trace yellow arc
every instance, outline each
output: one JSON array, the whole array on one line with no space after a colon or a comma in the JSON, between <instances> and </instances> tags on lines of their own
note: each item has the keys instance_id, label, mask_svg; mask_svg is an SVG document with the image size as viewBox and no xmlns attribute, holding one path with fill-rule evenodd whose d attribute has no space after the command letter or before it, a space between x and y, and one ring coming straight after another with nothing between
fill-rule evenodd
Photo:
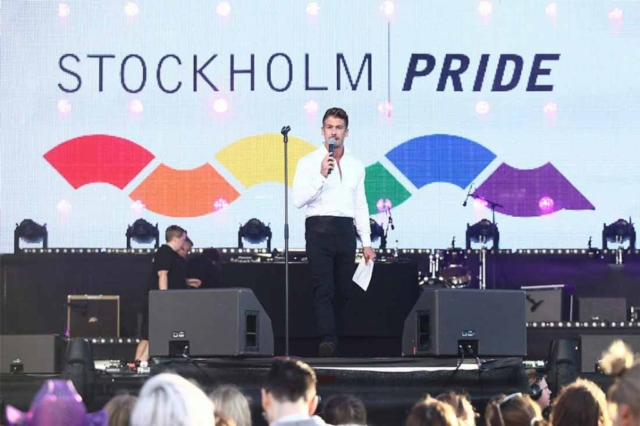
<instances>
[{"instance_id":1,"label":"yellow arc","mask_svg":"<svg viewBox=\"0 0 640 426\"><path fill-rule=\"evenodd\" d=\"M222 165L233 174L235 178L247 188L258 184L267 182L284 183L284 156L282 134L262 134L248 137L237 141L220 150L215 156ZM300 158L312 152L319 147L298 138L289 137L288 145L289 169L288 187L292 185L295 168Z\"/></svg>"}]
</instances>

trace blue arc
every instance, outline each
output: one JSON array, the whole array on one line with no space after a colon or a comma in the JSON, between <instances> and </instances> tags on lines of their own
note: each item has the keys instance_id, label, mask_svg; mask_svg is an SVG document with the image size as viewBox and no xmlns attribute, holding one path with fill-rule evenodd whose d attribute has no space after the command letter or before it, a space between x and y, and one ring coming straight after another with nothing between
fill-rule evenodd
<instances>
[{"instance_id":1,"label":"blue arc","mask_svg":"<svg viewBox=\"0 0 640 426\"><path fill-rule=\"evenodd\" d=\"M479 143L458 136L445 134L434 134L436 135L421 136L407 141L389 151L386 155L390 162L411 181L417 189L432 183L443 182L451 183L463 189L469 186L478 175L497 157L494 153Z\"/></svg>"}]
</instances>

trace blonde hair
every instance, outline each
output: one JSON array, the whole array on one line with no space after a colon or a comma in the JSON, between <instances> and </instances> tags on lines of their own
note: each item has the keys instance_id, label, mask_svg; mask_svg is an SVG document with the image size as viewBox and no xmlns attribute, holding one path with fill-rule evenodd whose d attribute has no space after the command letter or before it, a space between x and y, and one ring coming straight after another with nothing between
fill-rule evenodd
<instances>
[{"instance_id":1,"label":"blonde hair","mask_svg":"<svg viewBox=\"0 0 640 426\"><path fill-rule=\"evenodd\" d=\"M189 426L195 424L202 426L215 426L214 405L200 388L182 377L174 374L163 373L150 378L143 386L140 392L138 402L132 414L130 422L131 426Z\"/></svg>"},{"instance_id":2,"label":"blonde hair","mask_svg":"<svg viewBox=\"0 0 640 426\"><path fill-rule=\"evenodd\" d=\"M215 413L215 420L216 418L215 425L218 426L237 426L237 424L234 420L234 419L227 415L221 412L217 411Z\"/></svg>"},{"instance_id":3,"label":"blonde hair","mask_svg":"<svg viewBox=\"0 0 640 426\"><path fill-rule=\"evenodd\" d=\"M214 403L217 411L221 413L225 414L234 420L237 426L251 426L252 423L249 402L247 398L238 387L231 385L223 385L216 388L210 393L209 397Z\"/></svg>"},{"instance_id":4,"label":"blonde hair","mask_svg":"<svg viewBox=\"0 0 640 426\"><path fill-rule=\"evenodd\" d=\"M615 377L614 384L609 388L608 395L608 400L618 405L626 404L629 407L634 416L640 416L640 360L635 359L631 348L625 344L621 339L613 342L607 351L603 354L603 358L600 363L601 368L607 373Z\"/></svg>"}]
</instances>

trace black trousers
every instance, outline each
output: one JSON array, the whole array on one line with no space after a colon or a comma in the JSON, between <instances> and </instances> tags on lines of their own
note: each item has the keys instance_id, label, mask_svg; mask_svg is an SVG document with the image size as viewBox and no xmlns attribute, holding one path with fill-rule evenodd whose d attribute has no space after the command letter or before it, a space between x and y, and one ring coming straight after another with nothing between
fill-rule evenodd
<instances>
[{"instance_id":1,"label":"black trousers","mask_svg":"<svg viewBox=\"0 0 640 426\"><path fill-rule=\"evenodd\" d=\"M356 235L353 218L326 216L307 217L305 225L306 248L313 285L314 301L314 308L317 330L322 341L329 341L337 344L337 325L341 324L349 297L355 265Z\"/></svg>"}]
</instances>

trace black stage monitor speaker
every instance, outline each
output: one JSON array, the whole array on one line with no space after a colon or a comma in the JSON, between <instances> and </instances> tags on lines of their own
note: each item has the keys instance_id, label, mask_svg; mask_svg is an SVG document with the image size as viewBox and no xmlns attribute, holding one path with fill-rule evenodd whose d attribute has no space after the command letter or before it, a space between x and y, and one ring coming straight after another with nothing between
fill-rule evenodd
<instances>
[{"instance_id":1,"label":"black stage monitor speaker","mask_svg":"<svg viewBox=\"0 0 640 426\"><path fill-rule=\"evenodd\" d=\"M633 353L640 353L640 335L580 335L581 372L586 373L593 373L599 371L599 361L601 360L603 352L605 352L614 341L621 340L631 347Z\"/></svg>"},{"instance_id":2,"label":"black stage monitor speaker","mask_svg":"<svg viewBox=\"0 0 640 426\"><path fill-rule=\"evenodd\" d=\"M525 356L527 352L527 344L525 314L525 292L518 290L489 290L426 288L406 319L402 339L403 356L460 356L459 345L463 346L466 356Z\"/></svg>"},{"instance_id":3,"label":"black stage monitor speaker","mask_svg":"<svg viewBox=\"0 0 640 426\"><path fill-rule=\"evenodd\" d=\"M42 373L55 374L60 372L64 364L64 358L66 346L66 340L57 335L2 335L0 338L0 373Z\"/></svg>"},{"instance_id":4,"label":"black stage monitor speaker","mask_svg":"<svg viewBox=\"0 0 640 426\"><path fill-rule=\"evenodd\" d=\"M160 357L175 357L184 355L192 357L239 356L274 356L274 341L271 320L251 290L240 288L223 289L161 290L151 291L149 295L149 355Z\"/></svg>"},{"instance_id":5,"label":"black stage monitor speaker","mask_svg":"<svg viewBox=\"0 0 640 426\"><path fill-rule=\"evenodd\" d=\"M586 321L596 320L607 321L628 321L627 306L627 302L626 298L587 298L579 297L579 321Z\"/></svg>"}]
</instances>

